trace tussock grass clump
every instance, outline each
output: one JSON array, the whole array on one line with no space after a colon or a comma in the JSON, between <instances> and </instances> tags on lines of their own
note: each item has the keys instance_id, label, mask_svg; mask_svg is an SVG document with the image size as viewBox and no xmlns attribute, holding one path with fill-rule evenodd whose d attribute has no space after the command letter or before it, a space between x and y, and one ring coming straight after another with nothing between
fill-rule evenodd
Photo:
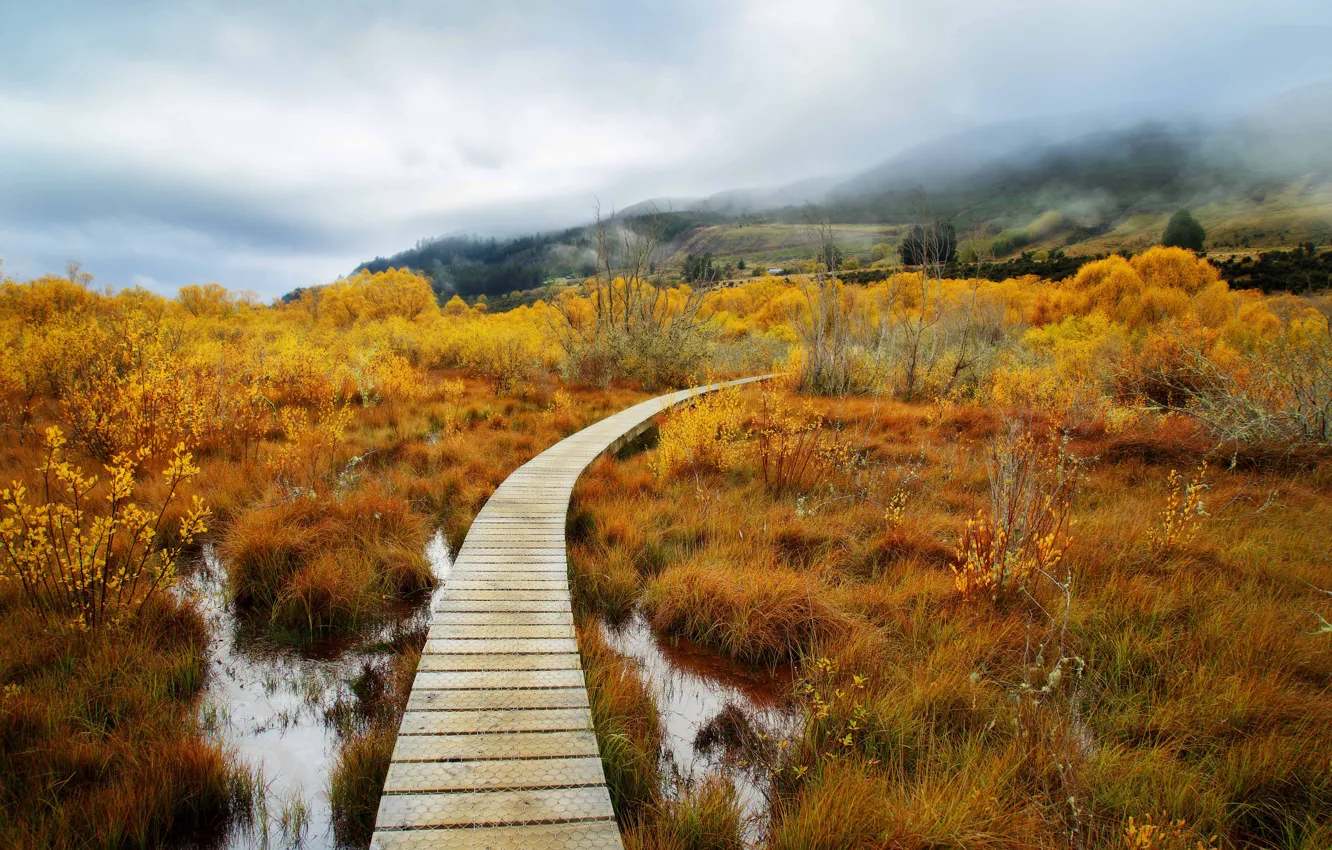
<instances>
[{"instance_id":1,"label":"tussock grass clump","mask_svg":"<svg viewBox=\"0 0 1332 850\"><path fill-rule=\"evenodd\" d=\"M189 604L157 597L134 618L96 632L44 628L37 615L6 592L0 606L0 692L0 813L0 845L16 848L70 848L155 845L173 834L222 825L228 817L248 810L251 789L247 775L220 746L205 739L193 718L194 701L204 678L205 623Z\"/></svg>"},{"instance_id":2,"label":"tussock grass clump","mask_svg":"<svg viewBox=\"0 0 1332 850\"><path fill-rule=\"evenodd\" d=\"M238 603L268 611L275 623L313 633L348 630L382 615L385 601L430 587L433 580L423 552L427 534L426 521L403 500L371 487L343 496L303 497L244 515L228 529L221 551L228 564L232 591Z\"/></svg>"},{"instance_id":3,"label":"tussock grass clump","mask_svg":"<svg viewBox=\"0 0 1332 850\"><path fill-rule=\"evenodd\" d=\"M680 634L745 662L760 664L795 660L817 640L844 635L850 629L849 617L835 609L826 599L827 591L808 575L785 569L756 570L736 569L725 565L694 562L666 571L649 585L643 602L654 628L670 634Z\"/></svg>"},{"instance_id":4,"label":"tussock grass clump","mask_svg":"<svg viewBox=\"0 0 1332 850\"><path fill-rule=\"evenodd\" d=\"M629 831L624 835L626 850L742 850L744 846L742 826L743 822L734 787L724 778L712 776L677 799L667 800L655 807L650 825Z\"/></svg>"}]
</instances>

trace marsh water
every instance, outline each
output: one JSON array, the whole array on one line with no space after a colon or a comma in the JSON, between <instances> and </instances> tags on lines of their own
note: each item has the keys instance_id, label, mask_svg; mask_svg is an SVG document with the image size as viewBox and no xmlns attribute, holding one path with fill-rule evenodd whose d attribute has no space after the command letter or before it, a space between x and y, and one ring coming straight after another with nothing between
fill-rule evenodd
<instances>
[{"instance_id":1,"label":"marsh water","mask_svg":"<svg viewBox=\"0 0 1332 850\"><path fill-rule=\"evenodd\" d=\"M209 545L193 572L181 581L181 591L194 595L209 623L208 678L198 713L204 725L254 772L264 789L249 823L237 822L225 836L210 836L201 843L213 848L287 847L330 848L339 847L333 829L328 794L330 772L337 750L339 717L355 699L354 684L368 669L383 668L399 646L427 628L429 613L428 596L397 608L386 624L368 634L297 644L272 633L266 620L247 618L228 601L225 567ZM425 551L438 583L444 583L453 558L442 531L430 539Z\"/></svg>"},{"instance_id":2,"label":"marsh water","mask_svg":"<svg viewBox=\"0 0 1332 850\"><path fill-rule=\"evenodd\" d=\"M663 728L662 764L667 794L676 795L716 773L731 780L745 816L745 836L749 845L757 842L766 828L769 809L766 770L738 745L762 735L768 742L791 737L800 720L790 701L794 674L789 665L766 671L754 671L687 639L655 635L642 611L637 611L622 624L602 623L606 640L615 650L634 660L659 709Z\"/></svg>"},{"instance_id":3,"label":"marsh water","mask_svg":"<svg viewBox=\"0 0 1332 850\"><path fill-rule=\"evenodd\" d=\"M419 637L429 624L428 596L398 607L383 626L366 634L296 643L274 632L264 618L249 618L229 601L225 567L211 545L206 547L194 570L181 581L180 591L195 597L209 624L208 674L198 713L205 727L246 764L262 786L251 820L237 823L224 835L202 837L198 843L212 849L301 847L322 850L339 847L328 797L329 779L339 742L339 719L355 700L355 683L376 668L383 670L398 648ZM666 794L677 795L709 775L720 773L731 779L746 816L746 833L752 844L767 824L766 776L733 750L735 735L761 733L773 740L788 736L797 721L789 703L792 670L751 671L689 640L660 638L639 611L625 622L603 626L608 644L633 661L657 702L663 725L662 763ZM453 556L442 531L430 539L425 551L439 587L446 583Z\"/></svg>"}]
</instances>

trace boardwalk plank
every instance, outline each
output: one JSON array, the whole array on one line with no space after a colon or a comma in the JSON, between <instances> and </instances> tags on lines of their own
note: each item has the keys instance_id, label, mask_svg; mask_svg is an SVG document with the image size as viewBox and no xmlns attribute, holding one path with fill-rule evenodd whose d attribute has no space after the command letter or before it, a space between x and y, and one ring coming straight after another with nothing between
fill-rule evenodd
<instances>
[{"instance_id":1,"label":"boardwalk plank","mask_svg":"<svg viewBox=\"0 0 1332 850\"><path fill-rule=\"evenodd\" d=\"M525 463L500 485L472 523L448 579L432 601L429 633L394 749L372 843L377 850L431 850L435 848L506 850L533 847L622 849L597 747L573 626L564 533L570 494L581 472L597 457L622 445L648 427L656 414L721 386L711 385L647 400L584 429Z\"/></svg>"}]
</instances>

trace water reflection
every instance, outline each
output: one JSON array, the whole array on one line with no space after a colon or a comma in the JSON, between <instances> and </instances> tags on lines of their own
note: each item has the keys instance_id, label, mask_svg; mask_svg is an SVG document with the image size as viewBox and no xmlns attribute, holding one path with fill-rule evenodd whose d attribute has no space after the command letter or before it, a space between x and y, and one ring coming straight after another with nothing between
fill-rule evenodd
<instances>
[{"instance_id":1,"label":"water reflection","mask_svg":"<svg viewBox=\"0 0 1332 850\"><path fill-rule=\"evenodd\" d=\"M453 555L450 549L448 540L443 530L437 530L426 544L425 555L430 565L436 584L436 589L441 588L451 573L453 565Z\"/></svg>"},{"instance_id":2,"label":"water reflection","mask_svg":"<svg viewBox=\"0 0 1332 850\"><path fill-rule=\"evenodd\" d=\"M637 610L625 623L616 625L602 621L606 641L616 650L636 661L661 713L664 737L662 758L669 781L668 793L674 794L717 770L730 777L747 818L746 838L753 845L765 829L769 808L766 795L767 777L733 746L761 733L773 740L792 736L799 719L790 702L794 673L788 665L767 673L749 670L709 649L685 639L663 639L655 635L642 612Z\"/></svg>"},{"instance_id":3,"label":"water reflection","mask_svg":"<svg viewBox=\"0 0 1332 850\"><path fill-rule=\"evenodd\" d=\"M216 848L299 846L316 849L337 847L328 798L328 779L338 743L338 720L355 700L352 684L372 668L382 668L397 650L428 628L429 606L426 595L395 607L384 626L356 636L322 639L299 647L275 638L265 618L249 618L228 602L225 567L209 544L194 571L180 581L180 591L194 596L209 623L208 676L198 713L205 726L263 778L264 798L251 824L242 824L207 844ZM438 582L444 582L453 564L444 534L438 531L427 544L426 553Z\"/></svg>"}]
</instances>

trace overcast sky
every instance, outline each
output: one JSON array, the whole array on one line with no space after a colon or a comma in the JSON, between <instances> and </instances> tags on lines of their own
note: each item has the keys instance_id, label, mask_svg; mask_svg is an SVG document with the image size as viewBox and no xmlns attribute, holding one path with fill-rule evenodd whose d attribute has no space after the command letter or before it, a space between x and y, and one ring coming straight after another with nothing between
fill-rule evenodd
<instances>
[{"instance_id":1,"label":"overcast sky","mask_svg":"<svg viewBox=\"0 0 1332 850\"><path fill-rule=\"evenodd\" d=\"M19 279L62 268L76 258L103 283L172 292L183 284L210 281L271 296L349 272L358 261L406 248L422 237L457 231L495 233L572 224L588 218L594 197L621 207L656 196L687 196L856 171L937 136L993 123L1065 115L1122 117L1243 110L1280 91L1332 79L1332 4L1324 0L1102 0L1095 2L780 0L485 2L92 0L0 0L0 270Z\"/></svg>"}]
</instances>

